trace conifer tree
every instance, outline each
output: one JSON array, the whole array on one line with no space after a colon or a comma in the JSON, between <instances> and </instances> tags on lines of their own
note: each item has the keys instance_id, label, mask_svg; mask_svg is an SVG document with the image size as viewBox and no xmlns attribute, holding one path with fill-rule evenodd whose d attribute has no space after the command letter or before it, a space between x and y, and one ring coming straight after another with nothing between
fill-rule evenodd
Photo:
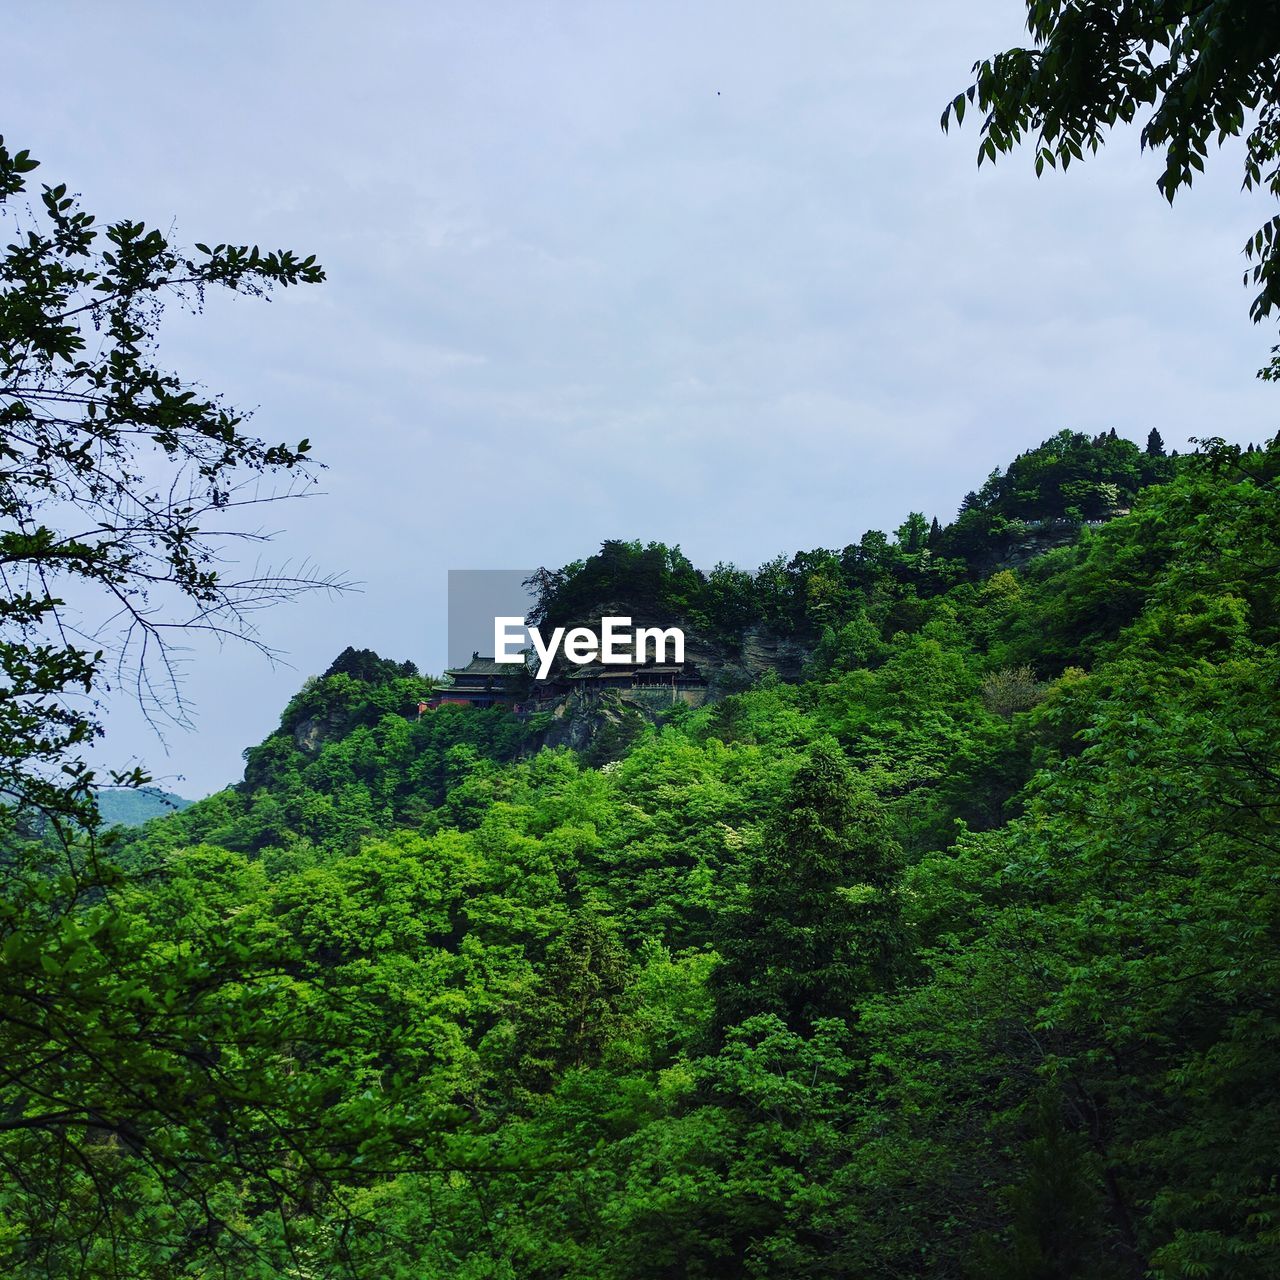
<instances>
[{"instance_id":1,"label":"conifer tree","mask_svg":"<svg viewBox=\"0 0 1280 1280\"><path fill-rule=\"evenodd\" d=\"M718 1033L757 1013L774 1013L793 1030L808 1035L819 1018L850 1018L861 995L890 986L900 957L900 911L895 887L902 857L877 798L857 783L836 744L828 741L816 744L794 778L788 803L773 821L765 849L750 868L745 904L724 919L717 945L723 960L713 979Z\"/></svg>"}]
</instances>

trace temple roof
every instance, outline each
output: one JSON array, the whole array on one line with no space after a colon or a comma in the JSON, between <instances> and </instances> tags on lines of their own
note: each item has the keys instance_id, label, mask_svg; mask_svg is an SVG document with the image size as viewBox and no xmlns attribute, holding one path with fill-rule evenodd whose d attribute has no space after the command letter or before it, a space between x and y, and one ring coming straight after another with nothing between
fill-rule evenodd
<instances>
[{"instance_id":1,"label":"temple roof","mask_svg":"<svg viewBox=\"0 0 1280 1280\"><path fill-rule=\"evenodd\" d=\"M694 664L611 664L589 663L569 672L565 678L576 680L598 678L634 678L642 676L672 676L695 680L702 680Z\"/></svg>"},{"instance_id":2,"label":"temple roof","mask_svg":"<svg viewBox=\"0 0 1280 1280\"><path fill-rule=\"evenodd\" d=\"M513 663L500 663L491 658L474 655L466 667L446 669L444 675L452 677L463 675L475 676L479 675L512 677L521 674L523 664L519 662Z\"/></svg>"}]
</instances>

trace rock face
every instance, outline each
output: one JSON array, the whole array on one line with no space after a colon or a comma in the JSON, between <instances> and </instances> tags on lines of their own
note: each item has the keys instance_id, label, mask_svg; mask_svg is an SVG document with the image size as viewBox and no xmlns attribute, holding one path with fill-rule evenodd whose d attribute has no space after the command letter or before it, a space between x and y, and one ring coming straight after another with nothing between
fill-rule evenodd
<instances>
[{"instance_id":1,"label":"rock face","mask_svg":"<svg viewBox=\"0 0 1280 1280\"><path fill-rule=\"evenodd\" d=\"M976 567L980 575L985 576L1003 569L1020 570L1048 551L1073 543L1079 537L1082 528L1096 529L1108 523L1111 519L1128 514L1128 508L1121 508L1103 518L1090 519L1082 522L1063 519L1039 521L1026 521L1013 527L1000 545L995 547L977 562Z\"/></svg>"},{"instance_id":2,"label":"rock face","mask_svg":"<svg viewBox=\"0 0 1280 1280\"><path fill-rule=\"evenodd\" d=\"M293 729L293 739L298 749L310 755L315 755L325 741L339 735L345 724L345 719L342 715L329 714L304 718Z\"/></svg>"},{"instance_id":3,"label":"rock face","mask_svg":"<svg viewBox=\"0 0 1280 1280\"><path fill-rule=\"evenodd\" d=\"M1050 550L1072 543L1078 534L1078 528L1074 526L1059 527L1055 525L1036 529L1030 529L1018 536L1011 538L1003 548L990 554L981 564L982 574L989 574L1004 569L1018 570L1024 568L1036 558Z\"/></svg>"},{"instance_id":4,"label":"rock face","mask_svg":"<svg viewBox=\"0 0 1280 1280\"><path fill-rule=\"evenodd\" d=\"M656 723L680 705L697 707L748 687L770 670L786 680L798 679L812 650L791 638L779 636L760 626L751 626L732 642L725 642L696 631L678 619L633 614L622 604L603 604L580 624L599 631L603 616L631 617L631 627L681 627L685 636L684 662L694 665L706 682L705 688L650 687L600 691L579 687L541 708L553 718L540 739L540 745L570 747L607 761L648 723Z\"/></svg>"},{"instance_id":5,"label":"rock face","mask_svg":"<svg viewBox=\"0 0 1280 1280\"><path fill-rule=\"evenodd\" d=\"M754 679L771 670L786 680L800 679L804 666L812 655L812 650L791 637L783 637L757 626L746 629L742 638L740 665Z\"/></svg>"},{"instance_id":6,"label":"rock face","mask_svg":"<svg viewBox=\"0 0 1280 1280\"><path fill-rule=\"evenodd\" d=\"M604 740L615 739L621 747L652 719L640 706L625 701L612 691L597 694L584 690L575 690L549 707L552 722L539 739L539 746L566 746L585 753Z\"/></svg>"}]
</instances>

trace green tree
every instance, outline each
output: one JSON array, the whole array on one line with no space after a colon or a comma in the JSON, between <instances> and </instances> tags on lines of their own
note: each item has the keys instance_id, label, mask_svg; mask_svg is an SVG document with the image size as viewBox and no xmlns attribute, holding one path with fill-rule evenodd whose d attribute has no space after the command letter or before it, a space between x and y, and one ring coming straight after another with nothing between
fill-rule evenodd
<instances>
[{"instance_id":1,"label":"green tree","mask_svg":"<svg viewBox=\"0 0 1280 1280\"><path fill-rule=\"evenodd\" d=\"M87 749L100 732L94 703L108 677L129 681L149 716L185 716L168 649L174 636L201 631L263 645L252 624L256 609L335 580L238 571L221 557L227 537L254 538L233 523L236 512L263 499L299 493L309 482L307 442L270 444L245 432L243 415L156 363L161 303L175 298L195 308L213 287L251 295L324 279L314 258L231 244L183 249L159 231L125 219L101 229L62 184L46 185L28 208L19 201L38 162L0 143L0 212L15 228L0 262L0 811L0 1194L6 1272L57 1274L62 1246L80 1240L79 1274L139 1275L167 1249L176 1274L194 1246L239 1216L214 1187L241 1176L249 1197L264 1195L286 1215L330 1178L320 1170L331 1154L325 1105L327 1071L290 1082L298 1044L328 1035L325 1018L281 969L237 923L219 920L209 936L180 928L161 934L137 906L136 887L101 862L91 832L97 813ZM22 834L48 835L50 824L62 842L58 858ZM137 785L147 780L137 768L112 780ZM355 1054L363 1030L350 1027Z\"/></svg>"},{"instance_id":2,"label":"green tree","mask_svg":"<svg viewBox=\"0 0 1280 1280\"><path fill-rule=\"evenodd\" d=\"M308 442L270 444L243 431L244 416L155 363L156 337L163 301L175 298L195 307L211 287L259 296L271 288L322 281L315 258L228 244L184 250L158 231L126 219L100 229L61 184L44 186L34 206L23 211L16 203L37 163L26 151L9 152L0 137L0 210L18 232L0 259L0 624L0 795L55 818L93 819L93 778L84 750L101 731L91 702L108 674L134 688L148 716L186 718L169 654L174 633L209 632L261 645L251 615L265 604L335 580L235 571L221 557L228 537L253 538L227 518L262 499L256 485L281 475L285 486L272 497L297 492L308 483ZM137 770L115 781L145 781Z\"/></svg>"},{"instance_id":3,"label":"green tree","mask_svg":"<svg viewBox=\"0 0 1280 1280\"><path fill-rule=\"evenodd\" d=\"M1205 4L1151 0L1027 0L1028 24L1034 47L1015 47L974 64L975 82L955 97L942 114L943 129L963 120L968 103L984 111L978 161L994 161L1027 138L1033 142L1036 173L1098 151L1111 127L1147 114L1139 133L1142 147L1164 152L1164 167L1156 185L1169 202L1203 170L1210 145L1241 134L1247 126L1243 187L1265 189L1280 199L1280 17L1272 0L1214 0ZM1250 310L1255 323L1272 314L1280 303L1280 217L1272 216L1244 245L1252 264L1244 279L1258 289ZM1261 377L1280 379L1279 346Z\"/></svg>"},{"instance_id":4,"label":"green tree","mask_svg":"<svg viewBox=\"0 0 1280 1280\"><path fill-rule=\"evenodd\" d=\"M749 868L745 904L724 917L717 943L723 962L713 975L717 1026L723 1030L757 1013L772 1013L801 1034L810 1034L818 1018L851 1018L860 995L890 985L900 959L899 907L896 885L901 856L877 800L857 785L838 748L831 744L815 745L795 775L786 805L773 823L763 850Z\"/></svg>"}]
</instances>

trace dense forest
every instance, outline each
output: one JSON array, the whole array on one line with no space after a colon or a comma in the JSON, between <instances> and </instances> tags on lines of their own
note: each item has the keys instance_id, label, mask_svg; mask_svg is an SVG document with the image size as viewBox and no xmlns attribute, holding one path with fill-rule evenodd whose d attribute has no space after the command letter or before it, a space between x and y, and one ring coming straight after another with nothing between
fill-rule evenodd
<instances>
[{"instance_id":1,"label":"dense forest","mask_svg":"<svg viewBox=\"0 0 1280 1280\"><path fill-rule=\"evenodd\" d=\"M754 620L807 637L813 655L802 681L771 678L701 708L677 708L602 759L538 746L539 723L499 708L415 711L431 683L413 664L349 649L291 700L277 733L247 752L243 783L139 829L106 833L82 851L83 884L37 832L11 832L11 880L27 887L5 905L5 963L38 993L42 1017L3 1023L9 1118L0 1131L0 1268L12 1275L620 1279L768 1276L1130 1280L1197 1276L1267 1280L1279 1271L1280 851L1280 443L1243 450L1212 439L1180 458L1118 438L1060 434L989 477L947 527L912 514L896 532L743 570L697 571L675 548L619 542L539 580L541 616L557 621L613 599L727 635ZM36 1111L90 1116L73 1132L12 1121Z\"/></svg>"},{"instance_id":2,"label":"dense forest","mask_svg":"<svg viewBox=\"0 0 1280 1280\"><path fill-rule=\"evenodd\" d=\"M694 566L676 545L622 541L532 578L536 624L566 625L612 607L688 625L704 648L729 654L766 634L803 659L711 687L707 701L622 718L579 750L550 745L549 712L430 704L437 681L405 656L348 647L296 693L234 787L133 827L112 820L165 798L140 765L105 772L94 762L107 692L124 682L145 716L187 723L174 645L195 634L270 650L253 620L267 606L352 585L341 575L247 563L225 549L267 540L254 513L317 483L310 440L259 438L223 396L158 362L163 308L321 285L316 256L232 241L192 244L128 218L98 222L65 182L32 179L39 160L0 141L0 341L0 1275L65 1280L715 1280L725 1277L921 1280L1273 1280L1280 1267L1280 442L1242 448L1210 436L1178 456L1160 440L1061 432L980 481L948 524L911 511L897 529L743 568ZM1245 189L1280 199L1280 31L1273 2L1157 7L1054 0L1025 5L1028 41L978 62L940 124L977 123L978 165L1025 150L1037 174L1083 161L1126 125L1159 160L1158 193L1170 202L1201 175L1213 143L1238 142ZM1243 246L1255 323L1280 312L1280 217L1268 217ZM1034 229L1007 303L1038 287ZM380 357L351 326L350 350L376 374ZM77 117L66 77L52 83L58 116ZM440 285L406 246L394 268ZM1091 376L1066 357L1043 380ZM1141 377L1169 376L1138 346ZM404 481L384 466L373 501ZM1280 381L1280 346L1258 377ZM880 123L909 107L877 101Z\"/></svg>"}]
</instances>

